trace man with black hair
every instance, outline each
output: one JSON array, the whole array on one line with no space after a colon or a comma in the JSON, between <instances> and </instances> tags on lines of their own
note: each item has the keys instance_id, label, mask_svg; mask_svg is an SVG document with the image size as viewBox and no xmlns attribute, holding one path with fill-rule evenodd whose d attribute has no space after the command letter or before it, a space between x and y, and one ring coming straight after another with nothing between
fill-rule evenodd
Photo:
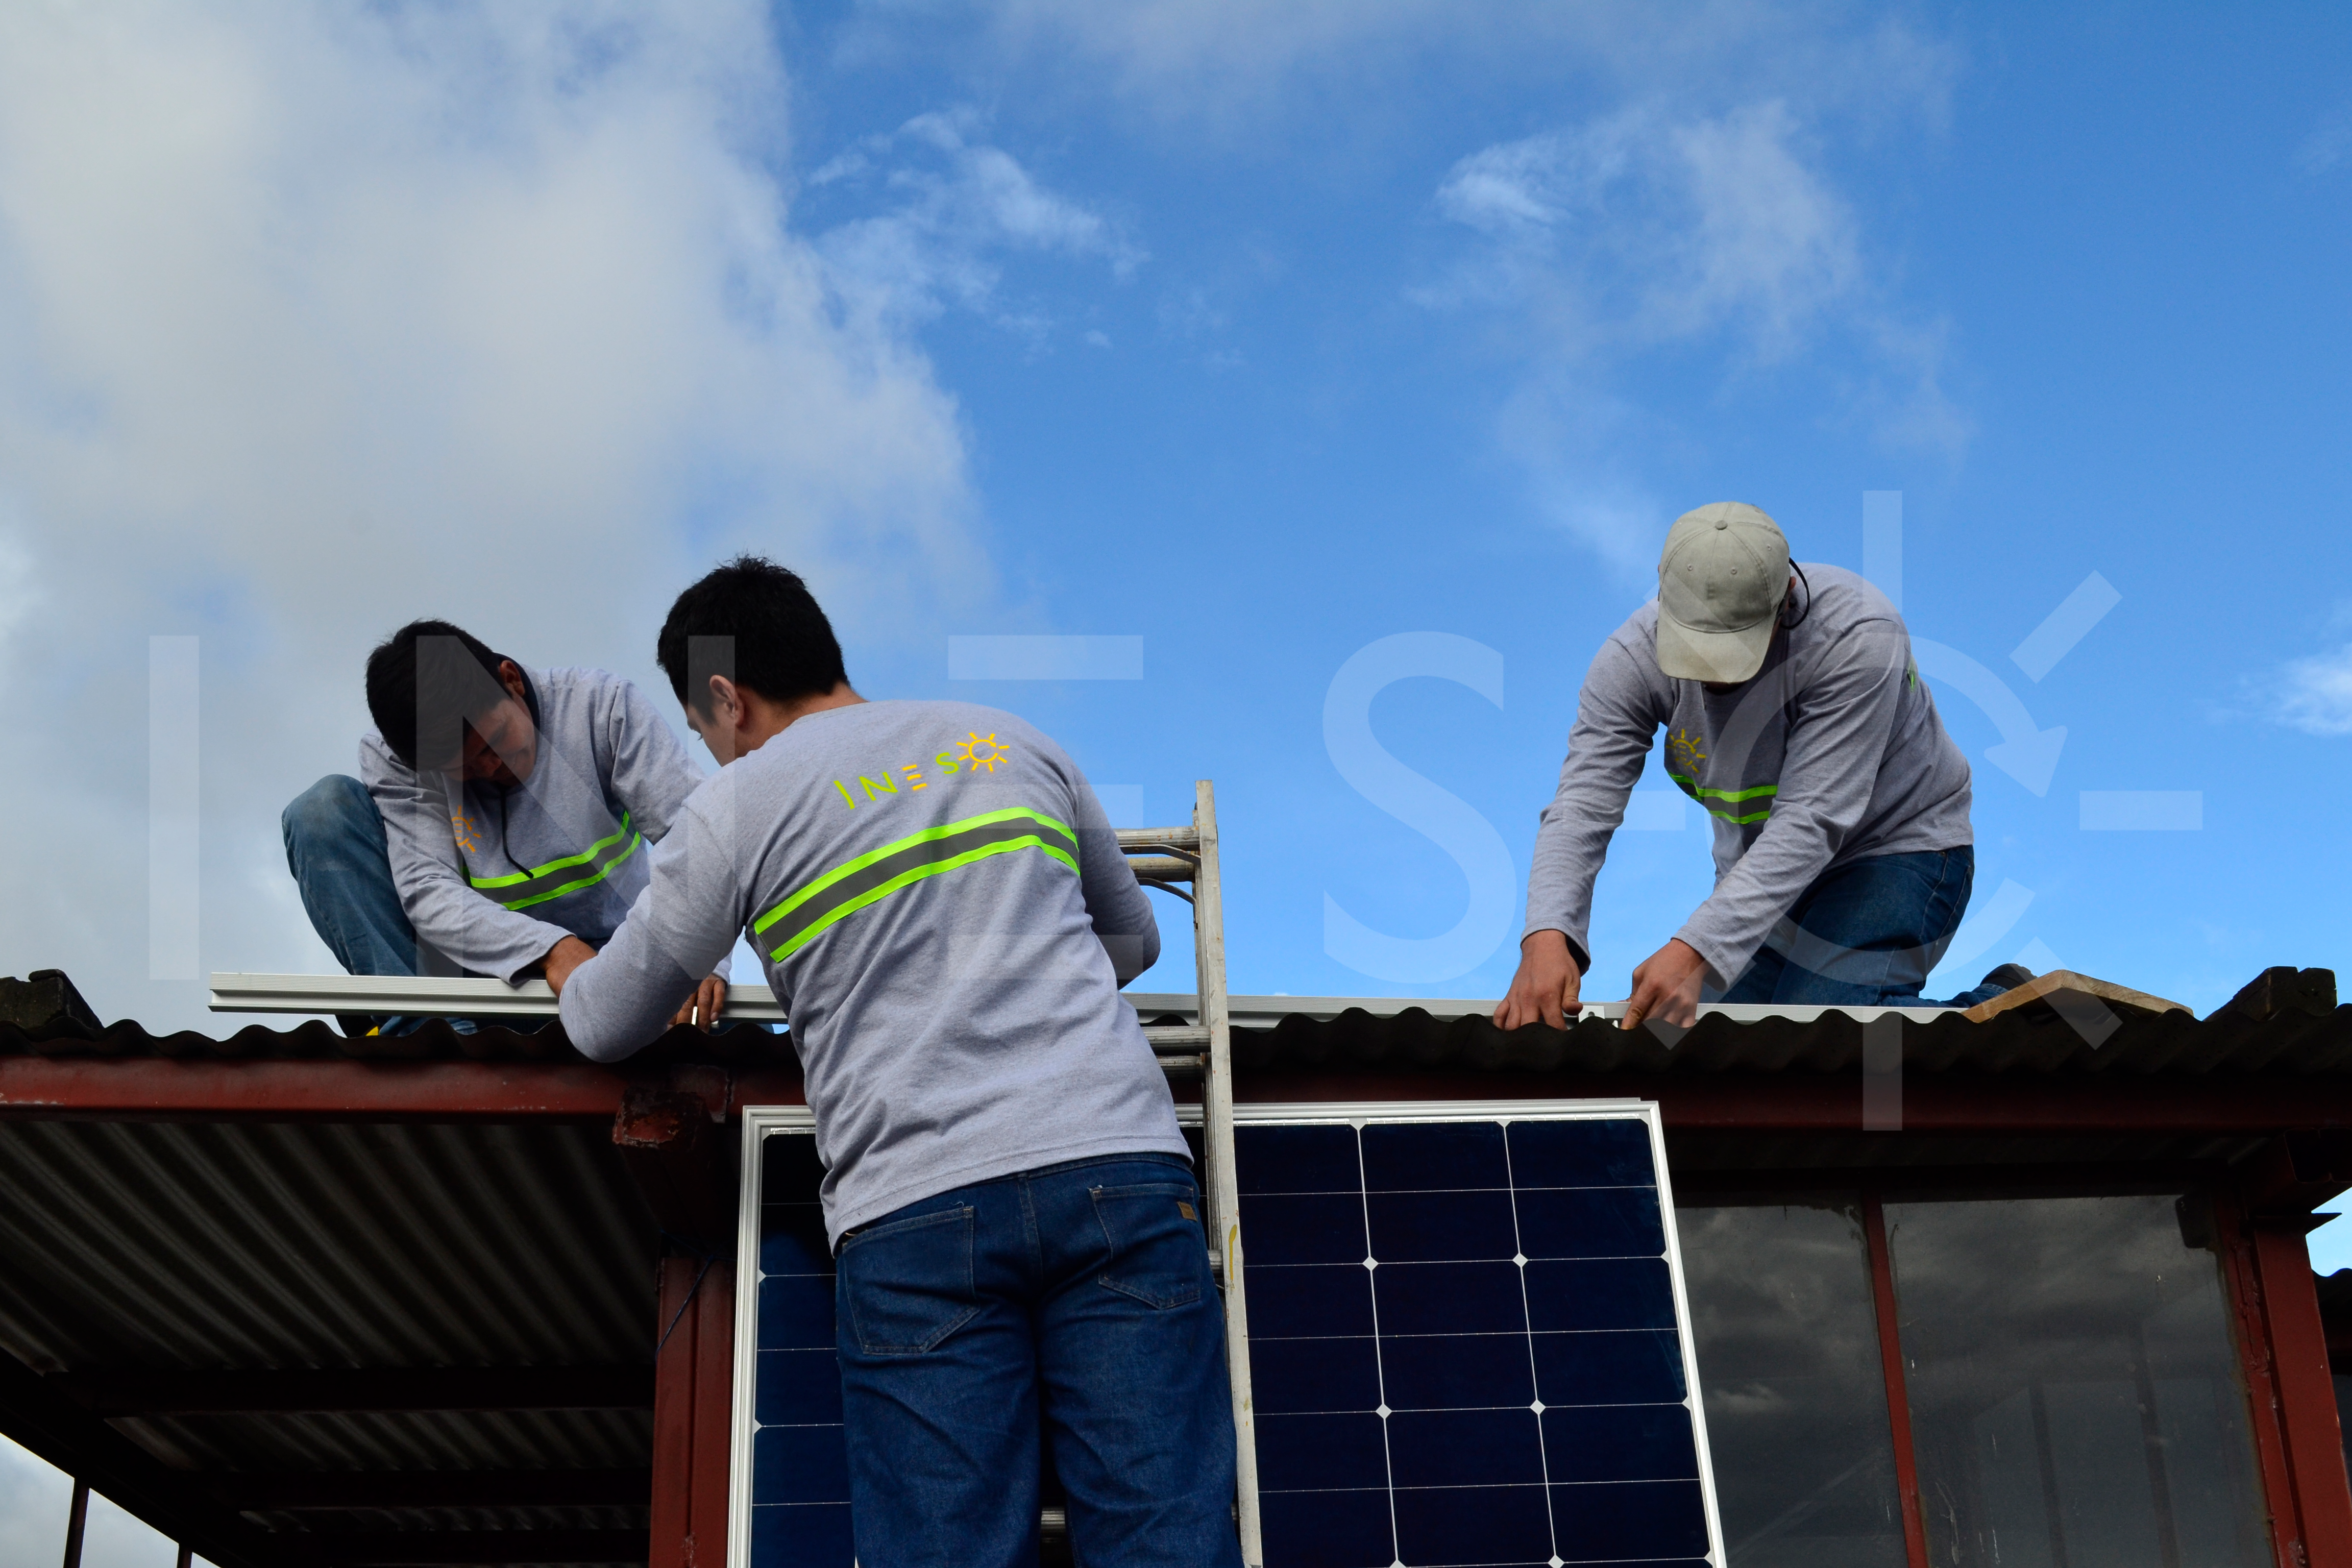
<instances>
[{"instance_id":1,"label":"man with black hair","mask_svg":"<svg viewBox=\"0 0 2352 1568\"><path fill-rule=\"evenodd\" d=\"M1163 1074L1120 987L1156 961L1160 941L1150 908L1087 781L1053 741L1010 713L953 701L866 701L849 685L831 626L797 575L748 556L724 565L681 594L658 638L658 661L722 770L687 803L678 829L651 852L651 883L601 954L573 969L551 965L569 1038L593 1058L617 1060L647 1043L714 958L747 933L790 1020L824 1163L823 1210L837 1258L838 1342L857 1557L876 1568L1035 1564L1042 1418L1064 1486L1079 1562L1236 1568L1234 1437L1221 1308L1208 1264L1197 1189Z\"/></svg>"},{"instance_id":2,"label":"man with black hair","mask_svg":"<svg viewBox=\"0 0 2352 1568\"><path fill-rule=\"evenodd\" d=\"M643 841L663 837L701 778L675 734L632 683L596 669L526 669L448 622L421 619L399 629L371 653L366 670L367 702L378 727L360 743L360 779L330 774L288 805L280 820L289 864L315 928L349 973L359 974L478 973L515 982L544 965L569 967L609 938L646 881ZM705 972L681 1017L708 1024L724 1005L724 975Z\"/></svg>"}]
</instances>

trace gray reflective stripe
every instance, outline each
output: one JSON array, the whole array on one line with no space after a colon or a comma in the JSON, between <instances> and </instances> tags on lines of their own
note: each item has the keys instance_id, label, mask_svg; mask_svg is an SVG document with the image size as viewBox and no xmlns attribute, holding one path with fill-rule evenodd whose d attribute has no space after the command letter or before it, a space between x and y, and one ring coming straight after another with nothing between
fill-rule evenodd
<instances>
[{"instance_id":1,"label":"gray reflective stripe","mask_svg":"<svg viewBox=\"0 0 2352 1568\"><path fill-rule=\"evenodd\" d=\"M878 847L816 879L761 917L752 931L779 962L835 922L919 880L1003 853L1035 847L1076 874L1079 868L1075 832L1053 817L1015 807L944 825Z\"/></svg>"},{"instance_id":2,"label":"gray reflective stripe","mask_svg":"<svg viewBox=\"0 0 2352 1568\"><path fill-rule=\"evenodd\" d=\"M592 845L587 851L527 871L492 878L467 877L468 884L510 910L541 903L599 882L640 847L643 836L634 831L625 811L619 830Z\"/></svg>"}]
</instances>

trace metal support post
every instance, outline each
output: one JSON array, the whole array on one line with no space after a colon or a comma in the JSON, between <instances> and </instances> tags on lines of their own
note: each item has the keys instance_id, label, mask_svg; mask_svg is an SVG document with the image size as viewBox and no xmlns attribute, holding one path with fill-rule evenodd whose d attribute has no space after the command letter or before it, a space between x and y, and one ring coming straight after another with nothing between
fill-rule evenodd
<instances>
[{"instance_id":1,"label":"metal support post","mask_svg":"<svg viewBox=\"0 0 2352 1568\"><path fill-rule=\"evenodd\" d=\"M88 1508L90 1492L88 1481L78 1478L74 1481L64 1551L63 1568L79 1568L85 1539Z\"/></svg>"}]
</instances>

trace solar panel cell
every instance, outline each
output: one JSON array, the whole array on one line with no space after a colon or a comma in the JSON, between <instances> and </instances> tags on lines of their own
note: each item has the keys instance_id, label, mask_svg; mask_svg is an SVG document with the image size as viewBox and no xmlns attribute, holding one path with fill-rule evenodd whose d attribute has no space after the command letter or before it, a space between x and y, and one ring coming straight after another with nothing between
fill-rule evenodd
<instances>
[{"instance_id":1,"label":"solar panel cell","mask_svg":"<svg viewBox=\"0 0 2352 1568\"><path fill-rule=\"evenodd\" d=\"M1688 1409L1677 1405L1547 1408L1541 1417L1549 1479L1554 1482L1639 1481L1696 1479L1698 1467Z\"/></svg>"},{"instance_id":2,"label":"solar panel cell","mask_svg":"<svg viewBox=\"0 0 2352 1568\"><path fill-rule=\"evenodd\" d=\"M1356 1129L1345 1125L1292 1125L1253 1128L1249 1136L1253 1152L1239 1172L1236 1192L1243 1195L1304 1193L1358 1192L1362 1184Z\"/></svg>"},{"instance_id":3,"label":"solar panel cell","mask_svg":"<svg viewBox=\"0 0 2352 1568\"><path fill-rule=\"evenodd\" d=\"M1590 1260L1531 1260L1525 1268L1531 1326L1538 1331L1622 1330L1641 1328L1673 1329L1676 1321L1671 1276L1664 1258Z\"/></svg>"},{"instance_id":4,"label":"solar panel cell","mask_svg":"<svg viewBox=\"0 0 2352 1568\"><path fill-rule=\"evenodd\" d=\"M1392 1413L1386 1421L1391 1472L1416 1486L1444 1487L1513 1484L1540 1487L1546 1479L1538 1415L1523 1405L1516 1409L1481 1409Z\"/></svg>"},{"instance_id":5,"label":"solar panel cell","mask_svg":"<svg viewBox=\"0 0 2352 1568\"><path fill-rule=\"evenodd\" d=\"M761 1350L833 1349L835 1340L834 1326L834 1281L830 1274L763 1275L759 1284L760 1346Z\"/></svg>"},{"instance_id":6,"label":"solar panel cell","mask_svg":"<svg viewBox=\"0 0 2352 1568\"><path fill-rule=\"evenodd\" d=\"M1395 1496L1396 1531L1400 1559L1416 1568L1548 1562L1554 1537L1543 1486L1517 1487L1436 1488L1398 1488Z\"/></svg>"},{"instance_id":7,"label":"solar panel cell","mask_svg":"<svg viewBox=\"0 0 2352 1568\"><path fill-rule=\"evenodd\" d=\"M836 1352L830 1347L820 1349L760 1351L755 1384L755 1417L760 1426L829 1424L837 1425L843 1421L843 1406Z\"/></svg>"},{"instance_id":8,"label":"solar panel cell","mask_svg":"<svg viewBox=\"0 0 2352 1568\"><path fill-rule=\"evenodd\" d=\"M1518 1251L1511 1194L1507 1188L1485 1191L1424 1191L1372 1193L1366 1198L1372 1255L1383 1262L1511 1259Z\"/></svg>"},{"instance_id":9,"label":"solar panel cell","mask_svg":"<svg viewBox=\"0 0 2352 1568\"><path fill-rule=\"evenodd\" d=\"M1474 1335L1437 1335L1389 1339L1382 1343L1379 1367L1388 1405L1396 1410L1530 1406L1535 1395L1529 1343L1522 1332Z\"/></svg>"},{"instance_id":10,"label":"solar panel cell","mask_svg":"<svg viewBox=\"0 0 2352 1568\"><path fill-rule=\"evenodd\" d=\"M1266 1542L1289 1543L1278 1558L1269 1547L1269 1562L1278 1561L1297 1568L1388 1568L1397 1558L1390 1510L1390 1495L1384 1480L1379 1486L1350 1490L1276 1491L1261 1487L1261 1518Z\"/></svg>"},{"instance_id":11,"label":"solar panel cell","mask_svg":"<svg viewBox=\"0 0 2352 1568\"><path fill-rule=\"evenodd\" d=\"M1370 1124L1362 1130L1363 1185L1369 1192L1483 1188L1507 1190L1513 1184L1502 1125L1495 1122L1466 1121L1410 1124Z\"/></svg>"},{"instance_id":12,"label":"solar panel cell","mask_svg":"<svg viewBox=\"0 0 2352 1568\"><path fill-rule=\"evenodd\" d=\"M1256 1235L1252 1230L1246 1272L1251 1341L1318 1335L1370 1335L1373 1331L1371 1272L1363 1268L1360 1258L1340 1265L1274 1267L1258 1261Z\"/></svg>"},{"instance_id":13,"label":"solar panel cell","mask_svg":"<svg viewBox=\"0 0 2352 1568\"><path fill-rule=\"evenodd\" d=\"M1563 1561L1574 1563L1705 1556L1708 1545L1700 1482L1694 1480L1666 1482L1558 1485L1550 1488L1553 1518Z\"/></svg>"},{"instance_id":14,"label":"solar panel cell","mask_svg":"<svg viewBox=\"0 0 2352 1568\"><path fill-rule=\"evenodd\" d=\"M845 1501L831 1504L763 1505L753 1508L750 1530L750 1558L758 1568L851 1568L855 1555L850 1506Z\"/></svg>"},{"instance_id":15,"label":"solar panel cell","mask_svg":"<svg viewBox=\"0 0 2352 1568\"><path fill-rule=\"evenodd\" d=\"M1531 1337L1538 1399L1549 1405L1679 1402L1686 1394L1681 1349L1674 1330L1537 1334Z\"/></svg>"},{"instance_id":16,"label":"solar panel cell","mask_svg":"<svg viewBox=\"0 0 2352 1568\"><path fill-rule=\"evenodd\" d=\"M1268 1194L1253 1200L1248 1246L1251 1261L1271 1265L1317 1263L1360 1263L1367 1255L1363 1200L1359 1193L1351 1191L1338 1194Z\"/></svg>"},{"instance_id":17,"label":"solar panel cell","mask_svg":"<svg viewBox=\"0 0 2352 1568\"><path fill-rule=\"evenodd\" d=\"M1657 1178L1646 1127L1637 1120L1568 1121L1515 1120L1507 1128L1515 1184L1528 1188L1654 1185Z\"/></svg>"},{"instance_id":18,"label":"solar panel cell","mask_svg":"<svg viewBox=\"0 0 2352 1568\"><path fill-rule=\"evenodd\" d=\"M1517 1196L1521 1251L1531 1259L1622 1257L1660 1258L1664 1252L1664 1228L1655 1190L1648 1187L1521 1190Z\"/></svg>"},{"instance_id":19,"label":"solar panel cell","mask_svg":"<svg viewBox=\"0 0 2352 1568\"><path fill-rule=\"evenodd\" d=\"M755 1434L752 1458L753 1487L761 1502L772 1504L826 1503L846 1500L848 1485L845 1447L839 1426L764 1426Z\"/></svg>"},{"instance_id":20,"label":"solar panel cell","mask_svg":"<svg viewBox=\"0 0 2352 1568\"><path fill-rule=\"evenodd\" d=\"M1524 1333L1528 1328L1519 1270L1507 1260L1455 1263L1383 1263L1372 1272L1379 1328L1381 1336L1475 1332Z\"/></svg>"},{"instance_id":21,"label":"solar panel cell","mask_svg":"<svg viewBox=\"0 0 2352 1568\"><path fill-rule=\"evenodd\" d=\"M1292 1491L1328 1489L1386 1488L1388 1467L1384 1426L1379 1415L1369 1412L1312 1415L1261 1414L1256 1422L1261 1447L1260 1483L1262 1491Z\"/></svg>"},{"instance_id":22,"label":"solar panel cell","mask_svg":"<svg viewBox=\"0 0 2352 1568\"><path fill-rule=\"evenodd\" d=\"M1380 1355L1372 1337L1276 1340L1261 1342L1253 1334L1253 1394L1255 1407L1261 1412L1307 1412L1372 1409L1381 1403Z\"/></svg>"}]
</instances>

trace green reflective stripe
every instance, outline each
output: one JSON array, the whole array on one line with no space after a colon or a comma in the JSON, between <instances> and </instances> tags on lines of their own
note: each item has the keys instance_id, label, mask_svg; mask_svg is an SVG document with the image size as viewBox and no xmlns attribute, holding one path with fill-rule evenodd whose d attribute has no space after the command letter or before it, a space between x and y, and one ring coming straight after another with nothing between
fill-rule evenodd
<instances>
[{"instance_id":1,"label":"green reflective stripe","mask_svg":"<svg viewBox=\"0 0 2352 1568\"><path fill-rule=\"evenodd\" d=\"M1703 805L1709 815L1734 825L1745 826L1767 820L1770 815L1770 806L1750 814L1738 815L1706 805L1710 800L1732 804L1777 795L1777 784L1763 784L1738 791L1727 791L1698 785L1695 779L1670 773L1668 778Z\"/></svg>"},{"instance_id":2,"label":"green reflective stripe","mask_svg":"<svg viewBox=\"0 0 2352 1568\"><path fill-rule=\"evenodd\" d=\"M593 844L587 850L528 870L490 878L467 877L468 884L509 910L520 910L558 898L600 881L640 847L643 837L632 829L628 814L624 813L620 830Z\"/></svg>"},{"instance_id":3,"label":"green reflective stripe","mask_svg":"<svg viewBox=\"0 0 2352 1568\"><path fill-rule=\"evenodd\" d=\"M823 875L761 917L753 925L754 935L777 942L770 955L779 962L838 921L919 880L996 855L1034 847L1076 874L1079 869L1076 832L1058 820L1024 808L1010 808L946 824L876 848Z\"/></svg>"}]
</instances>

